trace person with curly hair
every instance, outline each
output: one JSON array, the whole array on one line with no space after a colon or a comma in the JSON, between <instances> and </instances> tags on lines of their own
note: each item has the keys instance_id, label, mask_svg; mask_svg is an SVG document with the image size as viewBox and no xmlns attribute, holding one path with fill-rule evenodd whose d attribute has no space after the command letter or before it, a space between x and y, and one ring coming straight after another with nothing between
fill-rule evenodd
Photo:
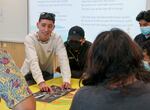
<instances>
[{"instance_id":1,"label":"person with curly hair","mask_svg":"<svg viewBox=\"0 0 150 110\"><path fill-rule=\"evenodd\" d=\"M134 42L132 40L128 34L123 31L119 29L114 28L109 31L106 31L99 34L95 40L89 51L88 58L88 62L86 71L80 81L84 86L78 90L73 99L70 110L149 110L150 108L149 101L150 103L150 84L145 82L149 82L150 78L150 73L144 69L144 66L142 60L143 60L142 49Z\"/></svg>"}]
</instances>

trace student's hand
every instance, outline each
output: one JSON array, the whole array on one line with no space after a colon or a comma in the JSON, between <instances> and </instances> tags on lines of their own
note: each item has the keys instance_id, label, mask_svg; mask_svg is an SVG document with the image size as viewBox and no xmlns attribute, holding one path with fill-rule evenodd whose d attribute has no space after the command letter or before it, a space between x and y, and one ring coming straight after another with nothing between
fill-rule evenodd
<instances>
[{"instance_id":1,"label":"student's hand","mask_svg":"<svg viewBox=\"0 0 150 110\"><path fill-rule=\"evenodd\" d=\"M41 91L46 92L52 92L52 91L51 87L46 84L45 82L42 82L38 84L39 87Z\"/></svg>"},{"instance_id":2,"label":"student's hand","mask_svg":"<svg viewBox=\"0 0 150 110\"><path fill-rule=\"evenodd\" d=\"M68 82L63 82L62 88L64 89L68 89L71 88L71 84Z\"/></svg>"}]
</instances>

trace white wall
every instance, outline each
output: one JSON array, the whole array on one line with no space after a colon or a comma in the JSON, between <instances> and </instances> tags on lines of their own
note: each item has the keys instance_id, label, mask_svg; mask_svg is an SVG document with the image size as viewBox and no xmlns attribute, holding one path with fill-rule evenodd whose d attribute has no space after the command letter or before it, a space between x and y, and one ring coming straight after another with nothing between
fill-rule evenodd
<instances>
[{"instance_id":1,"label":"white wall","mask_svg":"<svg viewBox=\"0 0 150 110\"><path fill-rule=\"evenodd\" d=\"M23 40L27 33L27 0L0 0L0 41L4 41L19 42L23 42Z\"/></svg>"},{"instance_id":2,"label":"white wall","mask_svg":"<svg viewBox=\"0 0 150 110\"><path fill-rule=\"evenodd\" d=\"M147 0L147 10L150 10L150 0Z\"/></svg>"}]
</instances>

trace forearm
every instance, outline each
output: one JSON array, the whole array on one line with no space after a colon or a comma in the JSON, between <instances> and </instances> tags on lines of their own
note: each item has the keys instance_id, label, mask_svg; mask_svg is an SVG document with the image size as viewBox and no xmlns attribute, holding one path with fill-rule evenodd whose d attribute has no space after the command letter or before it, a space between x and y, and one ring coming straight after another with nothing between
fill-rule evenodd
<instances>
[{"instance_id":1,"label":"forearm","mask_svg":"<svg viewBox=\"0 0 150 110\"><path fill-rule=\"evenodd\" d=\"M70 83L71 76L71 72L68 59L66 54L64 53L65 54L61 54L60 58L59 56L59 61L61 73L62 74L63 82L69 82Z\"/></svg>"},{"instance_id":2,"label":"forearm","mask_svg":"<svg viewBox=\"0 0 150 110\"><path fill-rule=\"evenodd\" d=\"M62 40L60 36L57 43L57 47L56 52L58 56L58 60L60 67L61 73L63 78L63 82L69 82L70 84L71 74L69 63L67 54L66 49Z\"/></svg>"},{"instance_id":3,"label":"forearm","mask_svg":"<svg viewBox=\"0 0 150 110\"><path fill-rule=\"evenodd\" d=\"M28 97L24 100L17 104L12 110L36 110L36 104L35 100L33 96L30 96Z\"/></svg>"}]
</instances>

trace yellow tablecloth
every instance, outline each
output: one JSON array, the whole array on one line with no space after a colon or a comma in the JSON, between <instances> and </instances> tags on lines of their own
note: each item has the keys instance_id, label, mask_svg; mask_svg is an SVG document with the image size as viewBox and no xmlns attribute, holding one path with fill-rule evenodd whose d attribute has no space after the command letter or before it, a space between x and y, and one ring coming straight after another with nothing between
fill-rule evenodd
<instances>
[{"instance_id":1,"label":"yellow tablecloth","mask_svg":"<svg viewBox=\"0 0 150 110\"><path fill-rule=\"evenodd\" d=\"M72 92L68 94L67 95L60 98L50 103L42 102L37 101L36 104L36 110L69 110L71 104L72 98L75 93L76 92ZM60 86L62 83L62 78L55 78L53 79L45 82L49 85L56 85ZM75 89L79 88L79 80L77 79L71 79L72 88L77 88ZM0 104L0 110L11 110L7 108L5 103L2 99L1 101ZM38 91L39 91L39 89L37 85L32 85L34 86L30 86L30 88L32 91L34 93Z\"/></svg>"}]
</instances>

